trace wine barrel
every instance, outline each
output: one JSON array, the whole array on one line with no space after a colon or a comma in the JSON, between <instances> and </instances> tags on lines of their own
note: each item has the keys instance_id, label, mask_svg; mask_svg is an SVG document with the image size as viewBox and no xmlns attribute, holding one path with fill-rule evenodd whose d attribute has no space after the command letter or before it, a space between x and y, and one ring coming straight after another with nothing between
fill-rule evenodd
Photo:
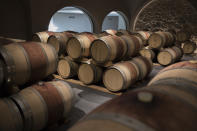
<instances>
[{"instance_id":1,"label":"wine barrel","mask_svg":"<svg viewBox=\"0 0 197 131\"><path fill-rule=\"evenodd\" d=\"M52 49L54 49L53 47L48 45L48 48L47 45L45 47L47 48L43 48L44 45L41 43L29 42L27 43L21 43L22 46L26 52L29 59L29 63L31 66L30 70L31 72L30 78L30 82L33 82L38 81L42 79L55 72L57 68L57 55L55 51ZM51 64L53 65L48 65ZM50 53L47 53L48 52ZM52 61L49 61L50 60Z\"/></svg>"},{"instance_id":2,"label":"wine barrel","mask_svg":"<svg viewBox=\"0 0 197 131\"><path fill-rule=\"evenodd\" d=\"M105 33L106 32L108 34L112 35L116 35L117 31L118 30L109 29L102 32Z\"/></svg>"},{"instance_id":3,"label":"wine barrel","mask_svg":"<svg viewBox=\"0 0 197 131\"><path fill-rule=\"evenodd\" d=\"M132 33L131 32L127 30L121 30L123 29L119 30L118 30L115 35L119 36L126 35L131 35Z\"/></svg>"},{"instance_id":4,"label":"wine barrel","mask_svg":"<svg viewBox=\"0 0 197 131\"><path fill-rule=\"evenodd\" d=\"M57 53L53 47L48 44L38 43L42 48L44 51L47 57L48 63L47 61L48 65L47 63L47 67L46 69L45 67L46 71L45 77L46 77L56 72L58 64L58 57Z\"/></svg>"},{"instance_id":5,"label":"wine barrel","mask_svg":"<svg viewBox=\"0 0 197 131\"><path fill-rule=\"evenodd\" d=\"M190 54L194 53L194 52L196 49L197 48L196 43L188 41L188 42L183 43L182 49L184 54Z\"/></svg>"},{"instance_id":6,"label":"wine barrel","mask_svg":"<svg viewBox=\"0 0 197 131\"><path fill-rule=\"evenodd\" d=\"M122 35L121 37L125 42L127 46L127 50L125 56L124 55L125 59L130 59L132 57L137 56L139 52L143 47L143 41L137 36L126 35Z\"/></svg>"},{"instance_id":7,"label":"wine barrel","mask_svg":"<svg viewBox=\"0 0 197 131\"><path fill-rule=\"evenodd\" d=\"M91 34L84 33L84 34L73 36L75 37L72 37L68 40L66 50L69 56L74 59L79 59L85 57L90 57L90 46L92 42L96 39L95 35Z\"/></svg>"},{"instance_id":8,"label":"wine barrel","mask_svg":"<svg viewBox=\"0 0 197 131\"><path fill-rule=\"evenodd\" d=\"M71 37L77 34L78 34L78 32L72 31L63 31L65 32L61 32L70 37Z\"/></svg>"},{"instance_id":9,"label":"wine barrel","mask_svg":"<svg viewBox=\"0 0 197 131\"><path fill-rule=\"evenodd\" d=\"M35 130L40 130L47 126L48 118L47 110L47 106L44 100L37 90L34 89L30 87L28 88L27 88L18 93L18 94L11 96L11 98L18 106L22 114L24 123L24 130L27 131Z\"/></svg>"},{"instance_id":10,"label":"wine barrel","mask_svg":"<svg viewBox=\"0 0 197 131\"><path fill-rule=\"evenodd\" d=\"M153 85L147 88L151 88L149 89L159 92L164 93L170 96L177 97L177 98L182 100L182 102L184 102L192 106L197 109L197 95L196 97L197 89L196 91L197 85L196 85L193 84L183 80L177 80L174 78L170 79L167 79L159 81Z\"/></svg>"},{"instance_id":11,"label":"wine barrel","mask_svg":"<svg viewBox=\"0 0 197 131\"><path fill-rule=\"evenodd\" d=\"M183 54L182 50L178 47L175 46L171 48L167 48L160 52L157 57L157 61L162 65L166 66L174 63L180 60Z\"/></svg>"},{"instance_id":12,"label":"wine barrel","mask_svg":"<svg viewBox=\"0 0 197 131\"><path fill-rule=\"evenodd\" d=\"M144 46L147 46L148 44L148 40L152 33L147 31L137 31L136 34L138 36L143 40Z\"/></svg>"},{"instance_id":13,"label":"wine barrel","mask_svg":"<svg viewBox=\"0 0 197 131\"><path fill-rule=\"evenodd\" d=\"M153 64L151 60L146 58L147 57L140 56L138 57L136 57L132 59L132 62L136 64L138 68L139 72L138 80L142 80L147 77L152 70L153 66Z\"/></svg>"},{"instance_id":14,"label":"wine barrel","mask_svg":"<svg viewBox=\"0 0 197 131\"><path fill-rule=\"evenodd\" d=\"M55 81L51 82L47 82L45 83L41 82L35 85L33 85L23 90L19 93L15 95L11 96L11 98L18 106L23 115L24 121L24 130L27 131L35 130L35 131L43 129L45 127L56 123L63 118L67 117L68 114L73 104L75 95L70 86L70 85L65 82L61 81Z\"/></svg>"},{"instance_id":15,"label":"wine barrel","mask_svg":"<svg viewBox=\"0 0 197 131\"><path fill-rule=\"evenodd\" d=\"M149 38L148 41L149 47L155 49L159 49L163 47L168 47L173 45L175 40L173 36L170 32L157 32L153 33Z\"/></svg>"},{"instance_id":16,"label":"wine barrel","mask_svg":"<svg viewBox=\"0 0 197 131\"><path fill-rule=\"evenodd\" d=\"M186 62L180 62L182 63L178 63L174 65L170 66L163 70L158 73L158 75L157 75L150 81L149 85L151 85L156 82L163 79L171 79L176 78L174 79L186 81L194 84L197 84L197 67L196 69L197 64L196 63Z\"/></svg>"},{"instance_id":17,"label":"wine barrel","mask_svg":"<svg viewBox=\"0 0 197 131\"><path fill-rule=\"evenodd\" d=\"M40 80L49 75L55 72L57 67L57 55L55 51L54 52L54 48L49 45L35 42L29 42L25 43L21 43L19 44L15 43L7 45L2 46L0 50L0 52L1 56L6 64L6 76L5 74L6 83L10 83L18 85L22 85L28 82L32 82Z\"/></svg>"},{"instance_id":18,"label":"wine barrel","mask_svg":"<svg viewBox=\"0 0 197 131\"><path fill-rule=\"evenodd\" d=\"M137 90L131 91L113 99L97 108L71 128L69 131L101 131L99 130L106 131L135 131L133 130L140 131L165 131L169 130L178 131L186 131L184 130L196 131L196 125L195 123L197 119L197 110L191 105L183 100L176 97L177 96L172 96L160 91L153 90L150 88L145 87Z\"/></svg>"},{"instance_id":19,"label":"wine barrel","mask_svg":"<svg viewBox=\"0 0 197 131\"><path fill-rule=\"evenodd\" d=\"M81 64L79 68L78 75L79 80L83 82L85 84L91 84L96 83L101 81L102 77L102 72L103 74L102 68L93 64L87 63L83 63L85 64Z\"/></svg>"},{"instance_id":20,"label":"wine barrel","mask_svg":"<svg viewBox=\"0 0 197 131\"><path fill-rule=\"evenodd\" d=\"M156 56L154 52L155 51L153 51L150 49L141 49L139 53L140 53L140 55L145 57L151 60L153 60Z\"/></svg>"},{"instance_id":21,"label":"wine barrel","mask_svg":"<svg viewBox=\"0 0 197 131\"><path fill-rule=\"evenodd\" d=\"M13 43L11 44L2 46L0 50L1 55L6 64L6 83L10 83L9 82L13 84L20 85L25 83L30 80L31 65L26 52L24 48L23 48L21 44Z\"/></svg>"},{"instance_id":22,"label":"wine barrel","mask_svg":"<svg viewBox=\"0 0 197 131\"><path fill-rule=\"evenodd\" d=\"M25 42L25 40L17 39L4 37L0 37L0 45L3 45L17 42Z\"/></svg>"},{"instance_id":23,"label":"wine barrel","mask_svg":"<svg viewBox=\"0 0 197 131\"><path fill-rule=\"evenodd\" d=\"M126 55L127 47L126 42L121 38L117 36L104 36L92 42L90 49L91 55L93 60L98 63L105 63L111 61L118 61L122 60L125 56Z\"/></svg>"},{"instance_id":24,"label":"wine barrel","mask_svg":"<svg viewBox=\"0 0 197 131\"><path fill-rule=\"evenodd\" d=\"M149 59L140 56L135 58L130 61L129 61L118 63L112 66L106 70L103 76L103 82L106 88L111 91L115 92L123 90L128 88L137 81L139 80L143 80L151 71L153 66L151 61Z\"/></svg>"},{"instance_id":25,"label":"wine barrel","mask_svg":"<svg viewBox=\"0 0 197 131\"><path fill-rule=\"evenodd\" d=\"M47 43L47 41L49 37L50 36L55 34L55 32L45 31L43 32L38 32L34 34L33 33L32 40L33 41L38 42Z\"/></svg>"},{"instance_id":26,"label":"wine barrel","mask_svg":"<svg viewBox=\"0 0 197 131\"><path fill-rule=\"evenodd\" d=\"M22 131L23 129L23 122L22 115L21 115L19 110L17 106L12 100L8 98L3 98L5 99L0 99L0 114L1 118L2 118L4 119L0 119L0 130L3 131Z\"/></svg>"},{"instance_id":27,"label":"wine barrel","mask_svg":"<svg viewBox=\"0 0 197 131\"><path fill-rule=\"evenodd\" d=\"M176 40L180 42L184 42L189 40L191 36L191 34L187 31L179 30L181 31L177 31L176 34Z\"/></svg>"},{"instance_id":28,"label":"wine barrel","mask_svg":"<svg viewBox=\"0 0 197 131\"><path fill-rule=\"evenodd\" d=\"M111 91L114 92L120 91L128 88L138 80L139 74L139 69L135 63L128 61L124 62L118 63L112 66L106 70L103 76L103 82L106 88Z\"/></svg>"},{"instance_id":29,"label":"wine barrel","mask_svg":"<svg viewBox=\"0 0 197 131\"><path fill-rule=\"evenodd\" d=\"M56 33L53 35L52 35L48 38L47 43L51 44L55 49L58 53L59 57L61 55L64 55L66 52L66 48L67 42L70 37L72 37L69 33L67 36L65 32L63 33Z\"/></svg>"},{"instance_id":30,"label":"wine barrel","mask_svg":"<svg viewBox=\"0 0 197 131\"><path fill-rule=\"evenodd\" d=\"M197 72L197 61L189 62L191 61L187 61L183 62L177 63L161 70L149 84L152 90L156 90L159 91L164 92L169 95L178 97L180 99L184 100L184 102L188 103L193 106L197 109L197 94L196 96L197 90L197 78L196 80Z\"/></svg>"},{"instance_id":31,"label":"wine barrel","mask_svg":"<svg viewBox=\"0 0 197 131\"><path fill-rule=\"evenodd\" d=\"M58 73L61 77L67 79L65 78L69 78L77 76L79 65L75 62L67 57L63 57L65 58L60 59L58 63L57 71Z\"/></svg>"},{"instance_id":32,"label":"wine barrel","mask_svg":"<svg viewBox=\"0 0 197 131\"><path fill-rule=\"evenodd\" d=\"M166 67L159 72L160 73L165 71L168 70L176 68L197 68L197 61L182 61L184 62L179 62Z\"/></svg>"},{"instance_id":33,"label":"wine barrel","mask_svg":"<svg viewBox=\"0 0 197 131\"><path fill-rule=\"evenodd\" d=\"M58 91L62 98L64 106L63 115L62 117L65 119L69 114L76 101L76 95L73 90L70 84L66 82L62 81L58 81L54 82L49 82L55 86Z\"/></svg>"},{"instance_id":34,"label":"wine barrel","mask_svg":"<svg viewBox=\"0 0 197 131\"><path fill-rule=\"evenodd\" d=\"M75 95L70 85L67 83L63 81L52 81L54 82L40 83L37 85L32 86L32 88L36 89L41 95L45 101L47 105L48 113L48 125L54 124L55 123L62 118L66 118L75 101Z\"/></svg>"},{"instance_id":35,"label":"wine barrel","mask_svg":"<svg viewBox=\"0 0 197 131\"><path fill-rule=\"evenodd\" d=\"M82 32L80 33L79 34L79 35L83 35L87 36L90 40L91 41L93 41L98 38L97 34L89 32Z\"/></svg>"}]
</instances>

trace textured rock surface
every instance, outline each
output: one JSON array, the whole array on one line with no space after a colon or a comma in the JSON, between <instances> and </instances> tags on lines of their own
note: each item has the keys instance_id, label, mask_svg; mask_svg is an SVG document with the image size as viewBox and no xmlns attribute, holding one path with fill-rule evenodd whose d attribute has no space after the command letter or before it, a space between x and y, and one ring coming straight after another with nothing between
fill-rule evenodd
<instances>
[{"instance_id":1,"label":"textured rock surface","mask_svg":"<svg viewBox=\"0 0 197 131\"><path fill-rule=\"evenodd\" d=\"M176 30L184 29L188 30L196 35L197 35L197 10L186 0L154 0L150 5L143 9L143 10L140 14L136 23L135 29L138 30L148 30L152 31L163 30L163 31L171 29Z\"/></svg>"}]
</instances>

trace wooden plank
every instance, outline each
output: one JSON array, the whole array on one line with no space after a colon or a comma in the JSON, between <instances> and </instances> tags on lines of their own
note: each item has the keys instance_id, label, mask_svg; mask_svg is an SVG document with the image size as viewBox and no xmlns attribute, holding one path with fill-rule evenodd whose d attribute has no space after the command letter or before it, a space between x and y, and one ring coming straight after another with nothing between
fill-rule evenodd
<instances>
[{"instance_id":1,"label":"wooden plank","mask_svg":"<svg viewBox=\"0 0 197 131\"><path fill-rule=\"evenodd\" d=\"M110 94L116 95L119 96L123 94L120 92L117 93L111 92L104 87L95 85L86 85L81 82L82 81L71 79L63 79L61 76L57 75L54 74L54 76L53 74L54 78L66 81L67 82L68 82L79 85L86 88L86 87L89 88L99 91L104 92Z\"/></svg>"}]
</instances>

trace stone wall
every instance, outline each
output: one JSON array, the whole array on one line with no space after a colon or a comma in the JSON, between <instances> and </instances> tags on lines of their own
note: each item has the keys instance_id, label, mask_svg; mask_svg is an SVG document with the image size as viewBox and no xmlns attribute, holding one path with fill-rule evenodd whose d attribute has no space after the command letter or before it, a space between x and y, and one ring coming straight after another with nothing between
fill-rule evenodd
<instances>
[{"instance_id":1,"label":"stone wall","mask_svg":"<svg viewBox=\"0 0 197 131\"><path fill-rule=\"evenodd\" d=\"M139 15L136 21L135 25L135 30L143 30L156 31L161 30L165 31L170 29L177 30L183 29L188 30L194 34L197 35L197 13L196 8L195 8L186 0L155 0L145 8L142 11Z\"/></svg>"}]
</instances>

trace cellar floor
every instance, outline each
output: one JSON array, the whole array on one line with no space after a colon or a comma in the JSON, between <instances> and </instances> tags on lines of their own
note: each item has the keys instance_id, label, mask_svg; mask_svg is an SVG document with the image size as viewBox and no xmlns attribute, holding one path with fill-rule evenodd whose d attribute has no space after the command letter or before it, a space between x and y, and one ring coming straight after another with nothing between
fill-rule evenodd
<instances>
[{"instance_id":1,"label":"cellar floor","mask_svg":"<svg viewBox=\"0 0 197 131\"><path fill-rule=\"evenodd\" d=\"M63 124L60 126L51 127L43 131L55 131L53 130L60 131L65 131L72 126L79 120L88 113L100 105L113 98L117 96L114 94L110 94L106 92L93 89L94 88L89 88L85 86L71 82L69 82L74 89L77 95L77 99L76 103L74 107L71 111L70 115L68 116L68 120ZM160 70L164 68L164 67L157 64L154 64L154 67L152 71L149 76L149 77L146 78L146 80L136 83L131 89L138 88L145 86ZM182 59L182 61L189 60L197 60L197 53L196 55L188 56L185 55ZM100 88L104 88L102 85Z\"/></svg>"}]
</instances>

